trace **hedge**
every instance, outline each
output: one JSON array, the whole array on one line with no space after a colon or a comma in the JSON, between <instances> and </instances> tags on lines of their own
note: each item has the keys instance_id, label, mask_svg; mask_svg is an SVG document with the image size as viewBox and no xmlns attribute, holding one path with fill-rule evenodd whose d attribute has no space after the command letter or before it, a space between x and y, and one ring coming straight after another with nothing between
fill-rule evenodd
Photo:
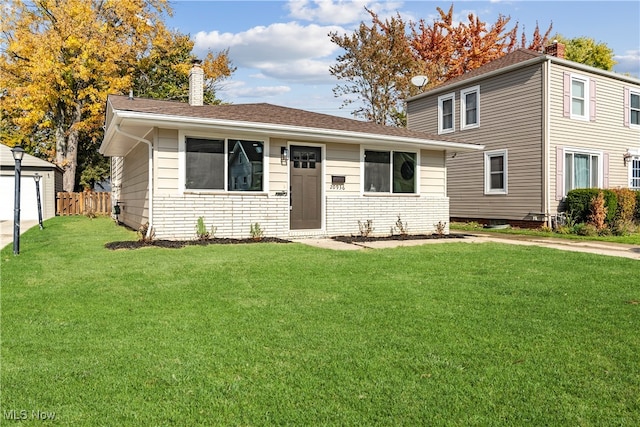
<instances>
[{"instance_id":1,"label":"hedge","mask_svg":"<svg viewBox=\"0 0 640 427\"><path fill-rule=\"evenodd\" d=\"M613 191L605 189L603 190L596 188L589 188L585 189L578 189L572 190L567 194L566 201L566 210L571 216L576 223L582 223L587 222L590 211L591 200L598 195L599 192L602 191L605 199L605 206L607 210L606 222L611 222L615 216L617 208L617 199L616 195Z\"/></svg>"}]
</instances>

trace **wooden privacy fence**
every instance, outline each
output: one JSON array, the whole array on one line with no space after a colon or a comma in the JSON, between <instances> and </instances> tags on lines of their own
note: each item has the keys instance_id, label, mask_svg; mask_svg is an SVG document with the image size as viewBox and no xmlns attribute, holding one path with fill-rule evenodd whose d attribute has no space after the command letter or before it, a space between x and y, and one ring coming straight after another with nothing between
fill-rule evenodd
<instances>
[{"instance_id":1,"label":"wooden privacy fence","mask_svg":"<svg viewBox=\"0 0 640 427\"><path fill-rule=\"evenodd\" d=\"M56 214L60 216L85 215L109 215L111 212L111 192L81 192L77 193L59 192L57 195L57 210Z\"/></svg>"}]
</instances>

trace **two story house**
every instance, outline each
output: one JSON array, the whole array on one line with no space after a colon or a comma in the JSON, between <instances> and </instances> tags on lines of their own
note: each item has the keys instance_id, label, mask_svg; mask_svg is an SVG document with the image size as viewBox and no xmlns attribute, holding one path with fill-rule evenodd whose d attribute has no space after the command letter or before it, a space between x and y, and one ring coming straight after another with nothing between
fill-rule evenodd
<instances>
[{"instance_id":1,"label":"two story house","mask_svg":"<svg viewBox=\"0 0 640 427\"><path fill-rule=\"evenodd\" d=\"M450 199L451 221L475 221L485 224L507 223L519 226L537 227L545 223L550 225L554 217L564 209L564 198L570 190L578 188L607 188L622 187L640 189L640 79L599 69L564 59L564 45L557 43L548 47L544 53L520 49L407 100L408 128L443 136L455 136L486 146L482 152L449 153L447 160L448 179L447 192Z\"/></svg>"}]
</instances>

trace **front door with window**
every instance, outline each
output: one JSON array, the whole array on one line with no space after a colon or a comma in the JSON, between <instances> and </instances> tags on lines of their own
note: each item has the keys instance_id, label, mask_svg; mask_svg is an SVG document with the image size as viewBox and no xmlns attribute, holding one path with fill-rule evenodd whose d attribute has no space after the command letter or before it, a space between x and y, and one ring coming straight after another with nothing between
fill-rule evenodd
<instances>
[{"instance_id":1,"label":"front door with window","mask_svg":"<svg viewBox=\"0 0 640 427\"><path fill-rule=\"evenodd\" d=\"M290 230L320 229L322 225L322 217L321 213L322 205L322 180L321 147L292 146L290 148L290 204Z\"/></svg>"}]
</instances>

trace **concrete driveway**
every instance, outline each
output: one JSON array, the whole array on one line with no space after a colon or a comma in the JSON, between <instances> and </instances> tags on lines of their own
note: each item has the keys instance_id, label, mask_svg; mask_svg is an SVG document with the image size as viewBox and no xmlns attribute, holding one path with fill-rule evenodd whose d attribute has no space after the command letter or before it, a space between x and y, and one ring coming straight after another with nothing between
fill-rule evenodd
<instances>
[{"instance_id":1,"label":"concrete driveway","mask_svg":"<svg viewBox=\"0 0 640 427\"><path fill-rule=\"evenodd\" d=\"M8 245L13 243L13 229L14 225L13 221L6 220L2 220L0 223L0 248L3 248ZM38 226L38 220L26 220L20 222L20 234L24 233L27 230L35 226Z\"/></svg>"}]
</instances>

